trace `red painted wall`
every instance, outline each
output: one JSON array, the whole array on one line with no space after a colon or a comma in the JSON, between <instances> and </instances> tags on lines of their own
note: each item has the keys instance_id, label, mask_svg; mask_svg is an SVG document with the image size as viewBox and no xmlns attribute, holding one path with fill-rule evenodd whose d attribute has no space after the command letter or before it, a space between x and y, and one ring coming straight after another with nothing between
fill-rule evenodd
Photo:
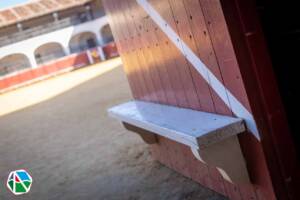
<instances>
[{"instance_id":1,"label":"red painted wall","mask_svg":"<svg viewBox=\"0 0 300 200\"><path fill-rule=\"evenodd\" d=\"M78 54L74 54L49 63L44 65L42 65L37 68L33 69L29 69L4 77L0 79L0 92L5 91L19 87L25 84L26 84L37 81L44 78L58 74L65 70L71 70L77 68L75 67L80 67L85 66L89 64L89 61L87 56L86 53L82 53Z\"/></svg>"},{"instance_id":2,"label":"red painted wall","mask_svg":"<svg viewBox=\"0 0 300 200\"><path fill-rule=\"evenodd\" d=\"M127 75L134 98L137 99L222 114L232 115L231 112L173 44L145 12L134 0L104 0L105 8L110 18L110 22L116 43L124 64L124 69ZM251 113L249 101L236 57L219 0L148 0L156 10L209 68L215 75L234 95ZM275 199L274 194L261 144L251 133L244 133L239 136L241 146L245 156L250 176L253 184L243 184L235 185L225 181L215 168L200 162L194 158L188 147L159 136L159 143L152 146L153 154L157 160L184 175L232 199Z\"/></svg>"},{"instance_id":3,"label":"red painted wall","mask_svg":"<svg viewBox=\"0 0 300 200\"><path fill-rule=\"evenodd\" d=\"M114 43L116 42L112 42L108 44L107 44L103 47L103 51L107 60L108 59L118 56L119 56L119 55L116 44Z\"/></svg>"},{"instance_id":4,"label":"red painted wall","mask_svg":"<svg viewBox=\"0 0 300 200\"><path fill-rule=\"evenodd\" d=\"M85 66L90 64L86 51L78 54L73 54L50 62L46 64L42 65L35 69L28 69L23 71L17 72L14 74L6 76L0 78L0 92L6 91L14 88L19 87L25 84L39 80L49 76L57 74L68 69L70 70L75 69L79 67ZM119 56L119 54L115 43L112 42L102 47L106 60L114 57ZM102 61L99 54L97 48L88 50L92 52L92 56L96 55L93 57L94 63ZM93 50L95 53L94 55Z\"/></svg>"}]
</instances>

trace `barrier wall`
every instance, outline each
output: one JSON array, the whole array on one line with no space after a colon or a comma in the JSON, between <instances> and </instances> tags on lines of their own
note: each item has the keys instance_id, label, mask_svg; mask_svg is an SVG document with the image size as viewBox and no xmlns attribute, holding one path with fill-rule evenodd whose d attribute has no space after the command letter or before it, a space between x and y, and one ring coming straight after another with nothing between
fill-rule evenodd
<instances>
[{"instance_id":1,"label":"barrier wall","mask_svg":"<svg viewBox=\"0 0 300 200\"><path fill-rule=\"evenodd\" d=\"M83 67L93 63L100 62L101 60L100 56L98 52L97 48L94 49L90 49L91 57L90 59L93 59L93 62L88 58L88 52L84 52L77 54L73 54L47 63L39 66L38 68L22 70L6 76L0 78L0 94L10 90L47 78L62 73L73 70L77 68ZM103 49L105 54L105 58L108 59L118 56L118 53L114 43L113 42L104 46Z\"/></svg>"},{"instance_id":2,"label":"barrier wall","mask_svg":"<svg viewBox=\"0 0 300 200\"><path fill-rule=\"evenodd\" d=\"M104 53L106 58L109 59L114 57L119 56L119 55L116 44L114 43L116 42L112 42L103 47L103 51Z\"/></svg>"},{"instance_id":3,"label":"barrier wall","mask_svg":"<svg viewBox=\"0 0 300 200\"><path fill-rule=\"evenodd\" d=\"M194 68L186 55L180 51L180 45L176 46L164 30L154 21L154 17L165 20L165 29L170 26L179 37L177 42L183 41L201 60L221 83L226 88L236 97L237 101L251 113L251 108L244 84L223 13L221 5L219 0L144 0L138 1L149 3L154 9L153 16L149 15L136 0L104 0L104 5L110 19L110 23L116 43L124 64L124 69L127 75L132 92L135 99L154 102L232 116L233 105L227 106L215 91ZM248 132L240 135L239 139L246 161L252 184L232 184L223 179L216 168L207 165L195 159L189 148L163 137L159 137L159 143L151 146L154 157L162 163L169 167L207 187L232 199L275 199L274 193L262 147L259 138L255 137L253 133Z\"/></svg>"},{"instance_id":4,"label":"barrier wall","mask_svg":"<svg viewBox=\"0 0 300 200\"><path fill-rule=\"evenodd\" d=\"M58 74L63 72L70 71L79 67L85 66L89 64L89 61L85 52L84 53L76 54L71 55L40 66L37 68L32 69L28 69L21 71L19 71L1 78L0 81L0 92L3 92L29 84Z\"/></svg>"}]
</instances>

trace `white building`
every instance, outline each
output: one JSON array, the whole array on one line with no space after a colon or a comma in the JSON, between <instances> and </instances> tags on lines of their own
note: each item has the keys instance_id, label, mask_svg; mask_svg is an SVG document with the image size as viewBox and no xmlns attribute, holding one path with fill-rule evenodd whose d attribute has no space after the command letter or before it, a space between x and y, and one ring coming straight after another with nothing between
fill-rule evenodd
<instances>
[{"instance_id":1,"label":"white building","mask_svg":"<svg viewBox=\"0 0 300 200\"><path fill-rule=\"evenodd\" d=\"M87 49L98 48L100 57L103 59L104 55L101 47L113 41L113 38L102 5L101 0L35 0L28 3L5 9L0 10L0 80L22 70L33 69L37 68L50 62L54 62L64 57L86 51Z\"/></svg>"}]
</instances>

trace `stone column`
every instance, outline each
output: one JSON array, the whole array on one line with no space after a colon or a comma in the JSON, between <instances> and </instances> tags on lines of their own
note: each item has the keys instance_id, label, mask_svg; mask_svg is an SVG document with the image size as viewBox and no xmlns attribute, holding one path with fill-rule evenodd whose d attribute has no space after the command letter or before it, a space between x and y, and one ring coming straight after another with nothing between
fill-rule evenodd
<instances>
[{"instance_id":1,"label":"stone column","mask_svg":"<svg viewBox=\"0 0 300 200\"><path fill-rule=\"evenodd\" d=\"M66 56L70 55L71 53L70 48L67 46L63 46L64 52Z\"/></svg>"},{"instance_id":2,"label":"stone column","mask_svg":"<svg viewBox=\"0 0 300 200\"><path fill-rule=\"evenodd\" d=\"M33 52L28 54L27 55L27 56L31 65L31 68L37 68L38 66Z\"/></svg>"},{"instance_id":3,"label":"stone column","mask_svg":"<svg viewBox=\"0 0 300 200\"><path fill-rule=\"evenodd\" d=\"M97 46L99 47L97 48L101 61L102 61L106 60L106 58L103 50L101 46Z\"/></svg>"},{"instance_id":4,"label":"stone column","mask_svg":"<svg viewBox=\"0 0 300 200\"><path fill-rule=\"evenodd\" d=\"M102 37L99 32L94 32L96 36L98 45L102 46L103 44L104 46L104 42L102 38Z\"/></svg>"}]
</instances>

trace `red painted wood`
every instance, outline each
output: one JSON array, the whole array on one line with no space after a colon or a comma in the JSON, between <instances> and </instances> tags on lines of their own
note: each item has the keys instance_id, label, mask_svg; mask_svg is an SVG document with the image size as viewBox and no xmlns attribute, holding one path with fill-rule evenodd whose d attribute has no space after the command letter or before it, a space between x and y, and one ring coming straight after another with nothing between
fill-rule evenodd
<instances>
[{"instance_id":1,"label":"red painted wood","mask_svg":"<svg viewBox=\"0 0 300 200\"><path fill-rule=\"evenodd\" d=\"M72 65L73 66L76 68L76 67L80 67L85 66L90 64L89 61L87 54L84 52L85 53L81 53L77 55L74 57L74 61Z\"/></svg>"},{"instance_id":2,"label":"red painted wood","mask_svg":"<svg viewBox=\"0 0 300 200\"><path fill-rule=\"evenodd\" d=\"M56 71L57 71L56 64L54 63L50 63L52 64L47 64L39 67L41 67L44 71L45 69L45 74L50 74Z\"/></svg>"},{"instance_id":3,"label":"red painted wood","mask_svg":"<svg viewBox=\"0 0 300 200\"><path fill-rule=\"evenodd\" d=\"M163 103L167 103L166 95L165 94L158 68L157 64L154 57L155 57L154 51L152 46L148 38L147 37L148 33L144 27L143 20L143 13L137 12L130 12L131 9L127 2L128 1L122 1L120 5L123 9L121 10L124 10L124 19L127 21L130 37L134 37L137 33L137 35L142 35L142 37L137 37L137 43L141 44L142 50L141 55L143 56L144 60L147 64L147 69L146 73L148 73L148 77L149 76L153 86L155 95L157 98L157 102ZM135 13L137 13L140 15L135 15Z\"/></svg>"},{"instance_id":4,"label":"red painted wood","mask_svg":"<svg viewBox=\"0 0 300 200\"><path fill-rule=\"evenodd\" d=\"M242 184L240 185L239 186L239 190L241 195L241 199L253 200L258 199L259 199L257 193L255 191L255 186L254 186L250 184Z\"/></svg>"},{"instance_id":5,"label":"red painted wood","mask_svg":"<svg viewBox=\"0 0 300 200\"><path fill-rule=\"evenodd\" d=\"M149 79L145 79L145 75L143 73L143 66L141 66L140 61L136 55L140 50L137 46L131 44L132 41L128 41L123 34L123 42L127 43L129 45L125 45L128 47L129 57L129 59L132 63L134 67L138 80L138 85L141 86L143 93L142 100L149 100L153 99L153 95L150 89L148 89L152 87L150 86L149 85ZM135 37L139 37L140 36L136 34ZM133 40L133 38L129 38L132 40ZM122 28L121 31L122 32L123 32ZM118 27L121 28L121 26ZM127 31L127 26L126 29ZM131 67L130 65L129 67Z\"/></svg>"},{"instance_id":6,"label":"red painted wood","mask_svg":"<svg viewBox=\"0 0 300 200\"><path fill-rule=\"evenodd\" d=\"M0 91L6 88L7 88L7 86L6 79L1 79L0 82Z\"/></svg>"},{"instance_id":7,"label":"red painted wood","mask_svg":"<svg viewBox=\"0 0 300 200\"><path fill-rule=\"evenodd\" d=\"M215 54L216 54L220 69L224 82L225 87L228 88L231 93L251 112L246 92L241 76L240 70L237 62L235 53L233 48L231 39L228 32L225 19L222 10L219 0L199 0L207 26L208 30L214 50Z\"/></svg>"},{"instance_id":8,"label":"red painted wood","mask_svg":"<svg viewBox=\"0 0 300 200\"><path fill-rule=\"evenodd\" d=\"M157 26L153 25L155 31L154 32L156 38L157 38L159 46L161 49L160 55L156 58L159 59L160 63L164 63L166 67L166 72L165 72L168 76L170 80L171 84L171 89L174 93L175 98L178 105L182 107L187 107L188 105L187 97L186 96L186 92L184 88L182 79L181 78L182 76L179 69L182 66L179 66L180 62L179 59L180 56L173 45L172 45L170 41L165 35Z\"/></svg>"},{"instance_id":9,"label":"red painted wood","mask_svg":"<svg viewBox=\"0 0 300 200\"><path fill-rule=\"evenodd\" d=\"M210 35L211 35L214 48L219 61L220 67L224 81L225 85L243 104L250 111L249 101L248 101L245 88L241 78L241 76L239 68L230 38L220 4L216 1L200 0L201 6L204 13L206 19L209 23ZM265 188L264 190L269 190L271 195L272 192L268 174L265 164L265 159L261 150L261 144L256 144L250 141L257 141L249 134L244 134L239 137L244 139L240 142L242 147L249 165L255 166L257 168L249 167L249 171L253 171L252 176L261 178L257 182L253 182L258 184ZM228 69L230 65L230 70Z\"/></svg>"},{"instance_id":10,"label":"red painted wood","mask_svg":"<svg viewBox=\"0 0 300 200\"><path fill-rule=\"evenodd\" d=\"M147 51L147 46L144 46L141 39L142 37L141 33L137 30L133 23L133 21L129 21L132 23L126 23L125 19L124 12L128 12L128 8L127 6L126 10L120 9L123 10L122 15L123 19L124 19L123 23L126 25L125 28L125 38L129 40L131 45L135 47L137 56L138 66L140 69L140 73L143 77L146 84L146 86L149 92L149 100L155 102L159 102L163 100L163 96L161 92L160 91L157 75L153 69L152 64L150 60L149 61L146 59L150 59L148 49ZM121 6L122 4L118 3L120 4L116 6Z\"/></svg>"},{"instance_id":11,"label":"red painted wood","mask_svg":"<svg viewBox=\"0 0 300 200\"><path fill-rule=\"evenodd\" d=\"M33 75L31 70L27 70L25 71L21 73L20 73L19 77L20 79L20 83L26 82L32 80L33 79Z\"/></svg>"},{"instance_id":12,"label":"red painted wood","mask_svg":"<svg viewBox=\"0 0 300 200\"><path fill-rule=\"evenodd\" d=\"M164 103L201 110L232 115L230 111L198 74L178 50L137 4L135 1L129 0L105 0L104 4L113 22L112 27L118 48L124 62L124 67L129 79L130 84L136 99ZM254 116L260 127L260 131L267 134L270 129L285 130L279 121L281 115L272 115L272 126L266 127L266 120L262 120L258 112L263 111L261 102L257 96L258 85L248 83L256 81L253 70L249 67L251 60L245 53L244 47L237 48L240 43L235 42L243 37L237 34L231 28L237 25L232 22L238 19L238 15L233 16L216 0L148 0L151 4L189 46L203 61L215 75ZM206 165L195 159L189 148L159 136L159 144L152 145L152 153L161 162L190 178L212 189L233 199L275 199L273 188L266 162L266 158L263 154L269 155L275 152L263 150L263 146L273 141L270 137L262 137L262 144L249 133L243 133L239 138L245 157L251 180L253 184L232 184L225 181L215 167ZM227 2L235 6L234 0L226 0L221 3ZM268 163L276 165L276 161L272 160ZM269 106L267 110L273 109L277 108ZM255 43L255 39L247 42ZM276 144L283 144L281 140ZM229 20L230 16L233 20Z\"/></svg>"},{"instance_id":13,"label":"red painted wood","mask_svg":"<svg viewBox=\"0 0 300 200\"><path fill-rule=\"evenodd\" d=\"M239 137L242 148L244 155L247 160L247 166L250 177L252 181L255 185L259 185L261 192L269 199L274 199L274 194L271 181L269 177L269 173L266 165L265 158L260 142L257 141L255 137L250 134L244 134Z\"/></svg>"},{"instance_id":14,"label":"red painted wood","mask_svg":"<svg viewBox=\"0 0 300 200\"><path fill-rule=\"evenodd\" d=\"M166 103L172 105L177 105L177 102L174 90L173 90L167 68L164 63L162 57L164 53L159 46L159 42L155 34L155 26L153 22L149 18L145 17L146 13L142 9L136 2L131 1L127 1L129 9L129 13L130 13L135 24L136 29L140 29L141 35L143 35L142 40L145 46L147 46L150 51L150 58L149 62L152 62L155 72L158 76L159 80L158 80L162 87L165 98L163 103ZM135 13L140 13L140 15L135 15Z\"/></svg>"},{"instance_id":15,"label":"red painted wood","mask_svg":"<svg viewBox=\"0 0 300 200\"><path fill-rule=\"evenodd\" d=\"M180 76L181 82L183 86L183 92L185 93L186 101L187 99L187 104L182 106L184 107L188 107L193 108L195 109L200 107L200 102L199 102L195 87L193 82L193 78L190 72L191 70L191 66L189 66L188 62L175 46L175 45L168 41L168 45L173 50L170 52L172 56L171 58L175 59L176 64L178 72L177 72ZM162 13L162 17L173 27L176 27L172 14L169 3L166 1L162 1L152 0L151 2L158 12ZM166 11L167 12L162 12L162 11Z\"/></svg>"},{"instance_id":16,"label":"red painted wood","mask_svg":"<svg viewBox=\"0 0 300 200\"><path fill-rule=\"evenodd\" d=\"M191 0L183 0L183 5L186 12L186 17L187 23L189 23L191 28L191 32L193 39L198 42L195 42L197 48L197 52L199 57L203 62L215 75L220 81L224 84L224 83L216 56L214 48L212 44L212 39L210 36L204 16L202 10L200 6L199 1ZM231 115L231 111L212 89L210 90L213 100L215 107L215 112L222 114ZM200 97L203 105L201 110L210 112L210 106L209 108L210 103L209 99L204 97Z\"/></svg>"},{"instance_id":17,"label":"red painted wood","mask_svg":"<svg viewBox=\"0 0 300 200\"><path fill-rule=\"evenodd\" d=\"M190 155L190 151L189 147L186 146L175 142L174 141L170 141L169 147L173 161L174 165L173 168L177 171L185 176L190 178L191 176L191 175L189 168L187 155L188 156Z\"/></svg>"},{"instance_id":18,"label":"red painted wood","mask_svg":"<svg viewBox=\"0 0 300 200\"><path fill-rule=\"evenodd\" d=\"M230 199L242 199L242 195L241 194L239 185L233 184L224 180L224 190L225 190L227 195L229 198Z\"/></svg>"},{"instance_id":19,"label":"red painted wood","mask_svg":"<svg viewBox=\"0 0 300 200\"><path fill-rule=\"evenodd\" d=\"M17 74L13 76L7 78L7 83L8 87L11 87L18 84L20 82L19 78L19 74Z\"/></svg>"},{"instance_id":20,"label":"red painted wood","mask_svg":"<svg viewBox=\"0 0 300 200\"><path fill-rule=\"evenodd\" d=\"M201 109L201 102L198 95L198 91L200 90L200 87L203 91L203 88L207 87L207 85L204 81L204 80L199 77L193 68L187 61L184 57L187 66L191 73L191 75L192 79L187 81L194 85L195 91L195 93L191 93L187 94L187 99L192 109ZM186 27L184 23L179 23L180 20L176 19L174 12L176 6L175 2L168 3L165 0L165 4L162 3L164 7L166 7L170 12L168 13L166 21L171 25L174 30L178 32L182 39L186 39L186 32L188 27ZM209 94L209 89L208 92L207 94ZM186 81L188 80L183 80Z\"/></svg>"},{"instance_id":21,"label":"red painted wood","mask_svg":"<svg viewBox=\"0 0 300 200\"><path fill-rule=\"evenodd\" d=\"M172 153L173 149L172 147L173 145L172 141L169 140L163 137L159 137L159 151L156 153L161 154L163 159L159 161L164 164L170 168L174 169L176 165L176 160L174 158L173 151Z\"/></svg>"},{"instance_id":22,"label":"red painted wood","mask_svg":"<svg viewBox=\"0 0 300 200\"><path fill-rule=\"evenodd\" d=\"M217 167L213 166L208 165L208 171L211 181L211 183L210 188L215 191L226 196L228 196L228 194L227 194L224 186L224 182L223 178L220 173L216 168Z\"/></svg>"},{"instance_id":23,"label":"red painted wood","mask_svg":"<svg viewBox=\"0 0 300 200\"><path fill-rule=\"evenodd\" d=\"M237 42L233 43L238 54L239 61L243 67L242 70L244 83L247 89L249 96L249 100L252 107L255 118L258 119L258 125L262 135L262 146L266 158L268 170L271 176L273 185L278 199L300 199L299 184L300 177L299 174L299 163L296 158L294 146L290 136L284 112L273 73L272 67L259 23L256 15L256 11L251 1L236 1L224 0L222 4L232 37L236 38Z\"/></svg>"},{"instance_id":24,"label":"red painted wood","mask_svg":"<svg viewBox=\"0 0 300 200\"><path fill-rule=\"evenodd\" d=\"M69 57L62 58L57 61L54 61L48 64L41 66L37 67L39 68L25 70L13 75L7 77L0 80L0 90L3 90L20 86L25 84L29 82L36 81L50 75L54 75L58 73L66 68L70 67L75 68L75 66L84 66L89 64L89 62L86 53L80 53L82 54L67 56Z\"/></svg>"},{"instance_id":25,"label":"red painted wood","mask_svg":"<svg viewBox=\"0 0 300 200\"><path fill-rule=\"evenodd\" d=\"M144 58L142 53L142 49L139 45L136 40L128 35L128 29L127 25L124 20L124 16L123 12L116 12L116 16L120 32L122 33L123 39L122 41L126 44L125 47L129 49L127 50L131 53L128 55L130 55L129 59L132 61L135 68L135 71L137 75L139 80L139 84L143 89L143 100L148 100L157 101L157 98L155 94L155 90L147 68L148 66ZM113 9L117 9L119 5L118 4L114 4L115 8ZM138 35L135 37L139 37Z\"/></svg>"},{"instance_id":26,"label":"red painted wood","mask_svg":"<svg viewBox=\"0 0 300 200\"><path fill-rule=\"evenodd\" d=\"M125 72L127 75L130 86L132 91L133 97L139 99L143 99L143 86L138 84L138 75L135 74L135 70L134 66L130 61L128 58L129 56L125 49L121 39L122 39L122 35L121 35L116 22L115 16L112 9L111 2L106 2L104 5L106 6L106 10L108 10L107 14L109 15L110 23L116 44L122 60Z\"/></svg>"},{"instance_id":27,"label":"red painted wood","mask_svg":"<svg viewBox=\"0 0 300 200\"><path fill-rule=\"evenodd\" d=\"M172 14L173 19L176 25L176 27L172 27L173 29L177 30L180 37L195 53L197 53L197 49L196 45L191 28L190 28L188 19L186 14L184 5L182 1L170 0L170 7ZM210 112L214 112L216 111L212 97L211 90L207 83L206 82L193 67L189 64L190 67L193 80L193 84L194 84L198 100L198 102L201 104L193 108L196 108L194 109L205 110ZM204 103L201 102L203 101Z\"/></svg>"},{"instance_id":28,"label":"red painted wood","mask_svg":"<svg viewBox=\"0 0 300 200\"><path fill-rule=\"evenodd\" d=\"M202 185L204 185L210 188L212 188L212 181L209 172L208 166L205 164L196 159L194 156L188 155L187 158L187 163L188 163L191 176L191 178Z\"/></svg>"},{"instance_id":29,"label":"red painted wood","mask_svg":"<svg viewBox=\"0 0 300 200\"><path fill-rule=\"evenodd\" d=\"M116 45L115 42L110 42L112 43L107 44L103 47L103 51L105 55L106 58L109 59L114 57L119 56L118 50Z\"/></svg>"},{"instance_id":30,"label":"red painted wood","mask_svg":"<svg viewBox=\"0 0 300 200\"><path fill-rule=\"evenodd\" d=\"M72 66L71 64L72 58L70 58L66 60L58 60L60 61L56 62L56 66L57 70L61 70L66 68Z\"/></svg>"}]
</instances>

